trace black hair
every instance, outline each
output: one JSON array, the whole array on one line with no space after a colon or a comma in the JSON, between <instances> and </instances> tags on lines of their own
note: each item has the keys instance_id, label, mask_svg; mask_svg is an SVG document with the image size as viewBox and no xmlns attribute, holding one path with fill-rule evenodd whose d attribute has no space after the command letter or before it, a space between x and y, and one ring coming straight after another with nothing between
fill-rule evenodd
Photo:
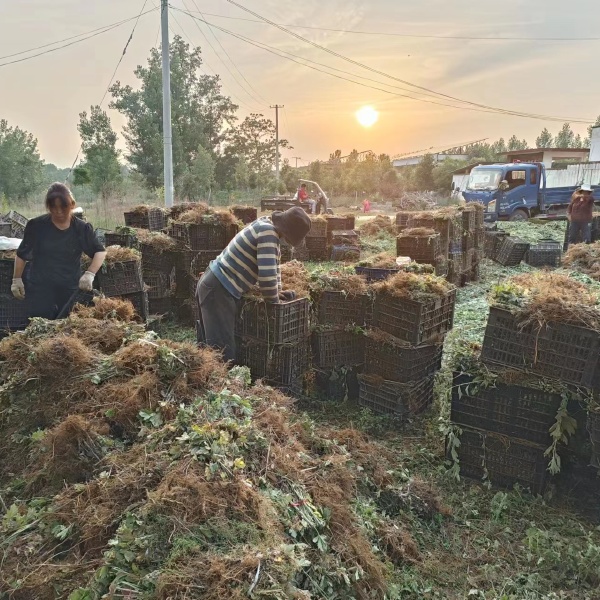
<instances>
[{"instance_id":1,"label":"black hair","mask_svg":"<svg viewBox=\"0 0 600 600\"><path fill-rule=\"evenodd\" d=\"M64 184L56 182L49 186L45 200L46 209L50 210L56 203L57 200L63 208L72 208L75 203L74 197L68 187Z\"/></svg>"}]
</instances>

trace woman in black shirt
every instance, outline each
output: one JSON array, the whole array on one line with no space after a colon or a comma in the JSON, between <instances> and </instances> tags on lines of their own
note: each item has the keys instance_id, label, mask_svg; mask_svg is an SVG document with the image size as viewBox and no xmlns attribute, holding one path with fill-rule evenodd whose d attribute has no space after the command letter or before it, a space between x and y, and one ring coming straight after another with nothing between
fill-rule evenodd
<instances>
[{"instance_id":1,"label":"woman in black shirt","mask_svg":"<svg viewBox=\"0 0 600 600\"><path fill-rule=\"evenodd\" d=\"M70 191L64 184L54 183L49 188L46 197L45 204L48 214L31 219L26 225L23 239L17 251L11 290L15 298L27 300L29 317L42 317L53 320L78 288L85 291L91 291L95 275L102 265L106 254L104 247L97 238L91 225L75 217L72 212L75 207L75 201ZM81 276L81 256L83 252L93 260L87 271ZM31 263L27 286L23 284L22 275L27 262Z\"/></svg>"}]
</instances>

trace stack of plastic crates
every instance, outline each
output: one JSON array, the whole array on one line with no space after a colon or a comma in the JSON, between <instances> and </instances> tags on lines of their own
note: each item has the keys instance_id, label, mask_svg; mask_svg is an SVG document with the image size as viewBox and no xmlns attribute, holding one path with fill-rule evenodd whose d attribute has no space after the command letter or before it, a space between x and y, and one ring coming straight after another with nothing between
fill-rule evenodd
<instances>
[{"instance_id":1,"label":"stack of plastic crates","mask_svg":"<svg viewBox=\"0 0 600 600\"><path fill-rule=\"evenodd\" d=\"M268 383L294 395L301 395L303 385L303 377L308 369L309 361L309 323L310 305L308 299L302 298L294 301L270 304L258 299L247 299L243 302L236 324L236 362L241 365L249 366L253 379L263 379Z\"/></svg>"},{"instance_id":2,"label":"stack of plastic crates","mask_svg":"<svg viewBox=\"0 0 600 600\"><path fill-rule=\"evenodd\" d=\"M157 207L141 207L136 210L125 212L124 215L125 225L129 227L140 229L145 229L153 231L160 231L166 227L167 223L167 217L166 212L164 209Z\"/></svg>"},{"instance_id":3,"label":"stack of plastic crates","mask_svg":"<svg viewBox=\"0 0 600 600\"><path fill-rule=\"evenodd\" d=\"M329 251L327 230L328 224L324 217L318 217L312 219L311 229L305 239L305 244L308 254L310 260L316 260L318 261L327 260L329 256Z\"/></svg>"}]
</instances>

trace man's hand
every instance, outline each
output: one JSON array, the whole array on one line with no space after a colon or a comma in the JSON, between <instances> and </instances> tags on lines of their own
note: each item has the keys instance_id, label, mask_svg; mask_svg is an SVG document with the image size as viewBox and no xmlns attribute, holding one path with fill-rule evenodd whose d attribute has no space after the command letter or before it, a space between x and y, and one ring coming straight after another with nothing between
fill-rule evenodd
<instances>
[{"instance_id":1,"label":"man's hand","mask_svg":"<svg viewBox=\"0 0 600 600\"><path fill-rule=\"evenodd\" d=\"M13 278L11 287L11 291L13 295L16 299L23 300L25 299L25 288L23 283L22 278Z\"/></svg>"},{"instance_id":2,"label":"man's hand","mask_svg":"<svg viewBox=\"0 0 600 600\"><path fill-rule=\"evenodd\" d=\"M87 270L81 277L79 281L79 289L87 292L91 292L93 288L93 283L95 276L95 274Z\"/></svg>"},{"instance_id":3,"label":"man's hand","mask_svg":"<svg viewBox=\"0 0 600 600\"><path fill-rule=\"evenodd\" d=\"M295 291L290 290L286 290L279 293L279 297L280 301L286 302L295 300L296 299L296 295Z\"/></svg>"}]
</instances>

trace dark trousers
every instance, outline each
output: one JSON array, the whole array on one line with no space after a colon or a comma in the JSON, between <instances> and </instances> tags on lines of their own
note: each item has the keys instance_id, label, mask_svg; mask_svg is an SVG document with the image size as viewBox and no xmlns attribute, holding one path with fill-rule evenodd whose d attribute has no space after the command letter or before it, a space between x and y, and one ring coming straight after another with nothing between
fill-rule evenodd
<instances>
[{"instance_id":1,"label":"dark trousers","mask_svg":"<svg viewBox=\"0 0 600 600\"><path fill-rule=\"evenodd\" d=\"M224 361L234 361L236 352L234 329L238 311L239 301L226 290L209 268L199 281L196 291L196 299L199 305L201 320L198 341L223 352Z\"/></svg>"},{"instance_id":2,"label":"dark trousers","mask_svg":"<svg viewBox=\"0 0 600 600\"><path fill-rule=\"evenodd\" d=\"M42 317L48 319L55 319L61 310L70 299L79 286L76 285L71 287L67 286L53 285L49 283L42 283L30 282L26 287L26 295L25 299L27 306L27 314L29 318L36 317Z\"/></svg>"},{"instance_id":3,"label":"dark trousers","mask_svg":"<svg viewBox=\"0 0 600 600\"><path fill-rule=\"evenodd\" d=\"M569 244L576 244L582 242L586 243L590 243L591 239L591 224L587 222L576 222L572 221L569 225Z\"/></svg>"}]
</instances>

